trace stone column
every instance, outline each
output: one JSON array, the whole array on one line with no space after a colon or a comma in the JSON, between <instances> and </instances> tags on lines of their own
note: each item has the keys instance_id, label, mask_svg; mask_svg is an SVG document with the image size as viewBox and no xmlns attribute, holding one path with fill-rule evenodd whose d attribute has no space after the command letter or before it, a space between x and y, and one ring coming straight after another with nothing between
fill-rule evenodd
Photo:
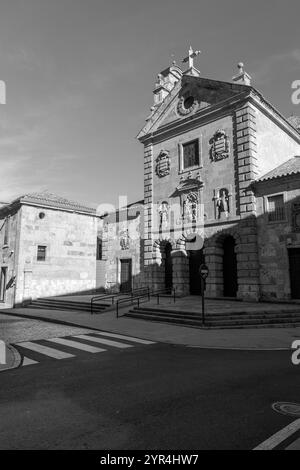
<instances>
[{"instance_id":1,"label":"stone column","mask_svg":"<svg viewBox=\"0 0 300 470\"><path fill-rule=\"evenodd\" d=\"M239 243L236 248L238 276L238 298L255 301L259 300L260 292L260 285L258 259L256 208L256 199L251 188L251 184L257 176L257 144L256 139L257 129L255 108L248 104L237 111L235 115L235 135L237 150L237 169L239 194L238 192L239 203L238 210L242 220L239 227L240 239Z\"/></svg>"},{"instance_id":2,"label":"stone column","mask_svg":"<svg viewBox=\"0 0 300 470\"><path fill-rule=\"evenodd\" d=\"M190 291L189 272L189 262L186 251L181 249L177 249L171 252L172 259L173 275L173 286L176 290L176 295L182 296L189 295Z\"/></svg>"},{"instance_id":3,"label":"stone column","mask_svg":"<svg viewBox=\"0 0 300 470\"><path fill-rule=\"evenodd\" d=\"M143 229L144 247L143 259L144 271L144 280L146 285L153 288L153 278L154 274L153 269L153 239L152 232L153 202L153 147L151 143L145 144L144 151L144 225Z\"/></svg>"}]
</instances>

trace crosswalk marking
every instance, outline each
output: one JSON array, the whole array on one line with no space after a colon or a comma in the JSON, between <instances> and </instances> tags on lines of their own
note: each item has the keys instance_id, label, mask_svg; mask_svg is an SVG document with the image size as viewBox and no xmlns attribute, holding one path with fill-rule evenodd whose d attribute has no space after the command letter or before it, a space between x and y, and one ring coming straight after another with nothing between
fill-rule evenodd
<instances>
[{"instance_id":1,"label":"crosswalk marking","mask_svg":"<svg viewBox=\"0 0 300 470\"><path fill-rule=\"evenodd\" d=\"M47 346L41 345L37 343L29 342L23 342L18 344L24 348L29 349L35 352L57 359L64 359L74 357L74 355L69 353L63 352L59 350L51 348Z\"/></svg>"},{"instance_id":2,"label":"crosswalk marking","mask_svg":"<svg viewBox=\"0 0 300 470\"><path fill-rule=\"evenodd\" d=\"M86 335L76 335L75 338L86 340L94 342L99 343L106 345L111 346L122 349L129 348L133 347L134 346L130 345L114 341L109 340L104 338L97 338L92 336Z\"/></svg>"},{"instance_id":3,"label":"crosswalk marking","mask_svg":"<svg viewBox=\"0 0 300 470\"><path fill-rule=\"evenodd\" d=\"M105 336L119 339L123 339L129 341L147 345L154 344L156 344L154 342L147 340L137 338L129 336L126 336L114 333L104 332L94 332L92 333L101 336Z\"/></svg>"},{"instance_id":4,"label":"crosswalk marking","mask_svg":"<svg viewBox=\"0 0 300 470\"><path fill-rule=\"evenodd\" d=\"M51 346L57 345L58 348L60 345L90 353L109 352L109 347L121 349L133 348L136 344L127 344L130 342L146 345L156 344L155 342L129 336L103 331L96 331L92 330L85 334L76 335L65 337L45 338L46 343L52 343ZM22 366L34 365L39 363L41 359L34 356L32 360L30 357L29 350L36 353L56 359L64 359L74 357L77 355L62 351L59 349L33 341L26 341L15 344L23 348L28 349L28 356L27 354L23 356ZM114 338L126 341L126 342L117 341L113 340ZM97 345L93 345L89 343L97 343ZM98 346L99 344L105 346L103 347Z\"/></svg>"},{"instance_id":5,"label":"crosswalk marking","mask_svg":"<svg viewBox=\"0 0 300 470\"><path fill-rule=\"evenodd\" d=\"M287 426L275 434L255 448L254 450L271 450L275 448L295 433L300 430L300 418L295 421L291 423Z\"/></svg>"},{"instance_id":6,"label":"crosswalk marking","mask_svg":"<svg viewBox=\"0 0 300 470\"><path fill-rule=\"evenodd\" d=\"M296 440L291 444L287 447L286 448L285 450L300 450L300 438Z\"/></svg>"},{"instance_id":7,"label":"crosswalk marking","mask_svg":"<svg viewBox=\"0 0 300 470\"><path fill-rule=\"evenodd\" d=\"M22 366L24 366L36 364L38 363L38 362L29 358L25 356L23 357Z\"/></svg>"},{"instance_id":8,"label":"crosswalk marking","mask_svg":"<svg viewBox=\"0 0 300 470\"><path fill-rule=\"evenodd\" d=\"M106 349L104 349L93 346L78 342L63 338L52 338L47 340L48 341L67 346L73 348L81 350L92 353L97 353L106 351Z\"/></svg>"}]
</instances>

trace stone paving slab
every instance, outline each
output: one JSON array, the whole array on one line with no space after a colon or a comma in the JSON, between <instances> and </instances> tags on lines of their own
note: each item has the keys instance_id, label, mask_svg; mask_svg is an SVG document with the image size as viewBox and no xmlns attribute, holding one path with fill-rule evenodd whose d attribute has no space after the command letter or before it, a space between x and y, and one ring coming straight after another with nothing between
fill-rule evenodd
<instances>
[{"instance_id":1,"label":"stone paving slab","mask_svg":"<svg viewBox=\"0 0 300 470\"><path fill-rule=\"evenodd\" d=\"M117 319L114 311L92 315L87 312L78 312L42 309L18 308L4 311L6 313L27 318L32 318L59 323L75 325L87 328L107 331L134 336L155 341L201 348L232 349L263 350L281 349L290 350L292 342L300 338L300 327L290 328L266 328L262 329L252 328L241 330L237 329L233 330L228 330L216 329L212 330L198 329L168 324L146 321L124 317Z\"/></svg>"}]
</instances>

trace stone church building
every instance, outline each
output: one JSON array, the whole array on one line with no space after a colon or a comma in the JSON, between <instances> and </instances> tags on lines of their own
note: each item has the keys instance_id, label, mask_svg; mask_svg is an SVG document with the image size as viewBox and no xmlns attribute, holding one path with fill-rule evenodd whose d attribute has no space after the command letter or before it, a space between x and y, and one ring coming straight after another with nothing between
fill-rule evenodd
<instances>
[{"instance_id":1,"label":"stone church building","mask_svg":"<svg viewBox=\"0 0 300 470\"><path fill-rule=\"evenodd\" d=\"M103 289L125 292L146 286L154 290L175 289L178 295L200 294L199 266L204 262L210 270L206 283L206 296L214 298L224 297L255 301L300 299L300 119L294 116L287 120L251 83L251 78L240 63L238 74L227 82L203 77L193 64L198 52L190 48L185 72L174 63L159 74L154 89L154 103L145 124L137 136L144 149L144 199L109 214L97 214L96 210L51 194L35 194L24 196L0 209L0 304L15 305L31 299Z\"/></svg>"},{"instance_id":2,"label":"stone church building","mask_svg":"<svg viewBox=\"0 0 300 470\"><path fill-rule=\"evenodd\" d=\"M140 239L129 237L132 221L129 217L124 245L124 229L115 231L113 248L111 232L119 225L115 218L103 217L103 255L107 265L106 288L117 289L147 285L154 289L175 288L178 295L200 294L199 267L204 261L210 269L206 284L206 295L210 297L229 297L247 300L299 298L300 278L300 126L298 118L287 119L251 85L251 78L239 63L239 73L228 82L204 78L194 66L194 58L199 54L191 49L185 61L189 65L184 72L174 63L159 74L154 90L154 104L144 126L137 136L144 148L144 211L136 213L135 223L140 226Z\"/></svg>"}]
</instances>

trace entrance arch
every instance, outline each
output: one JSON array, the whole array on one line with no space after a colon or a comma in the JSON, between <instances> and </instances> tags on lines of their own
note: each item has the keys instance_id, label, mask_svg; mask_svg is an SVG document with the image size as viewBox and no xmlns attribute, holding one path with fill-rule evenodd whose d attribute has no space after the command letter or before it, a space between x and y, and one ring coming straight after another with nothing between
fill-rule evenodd
<instances>
[{"instance_id":1,"label":"entrance arch","mask_svg":"<svg viewBox=\"0 0 300 470\"><path fill-rule=\"evenodd\" d=\"M190 295L201 295L201 277L199 273L200 266L205 262L204 256L203 249L199 250L188 250L189 260L189 277Z\"/></svg>"},{"instance_id":2,"label":"entrance arch","mask_svg":"<svg viewBox=\"0 0 300 470\"><path fill-rule=\"evenodd\" d=\"M165 271L165 288L168 289L172 289L173 283L173 278L172 259L171 255L172 249L172 245L168 241L165 246L165 267L164 265Z\"/></svg>"},{"instance_id":3,"label":"entrance arch","mask_svg":"<svg viewBox=\"0 0 300 470\"><path fill-rule=\"evenodd\" d=\"M236 244L235 240L232 236L228 236L224 238L222 246L223 250L223 293L224 297L236 297L238 289L237 264L237 259L235 250Z\"/></svg>"}]
</instances>

